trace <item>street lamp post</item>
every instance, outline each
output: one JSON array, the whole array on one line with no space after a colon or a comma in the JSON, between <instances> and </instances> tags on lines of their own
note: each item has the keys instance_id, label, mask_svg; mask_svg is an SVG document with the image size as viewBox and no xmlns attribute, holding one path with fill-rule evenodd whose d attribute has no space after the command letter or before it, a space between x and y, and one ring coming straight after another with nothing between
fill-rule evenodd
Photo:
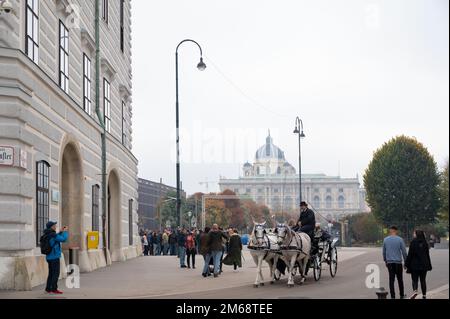
<instances>
[{"instance_id":1,"label":"street lamp post","mask_svg":"<svg viewBox=\"0 0 450 319\"><path fill-rule=\"evenodd\" d=\"M197 45L200 51L200 61L197 66L200 71L204 71L206 69L206 65L203 61L202 53L202 49L199 44L195 41L190 39L186 39L181 41L176 48L176 109L176 167L177 189L177 199L176 204L177 214L179 217L179 226L182 227L181 204L181 200L180 177L180 152L179 145L180 141L179 132L179 95L178 58L178 50L181 45L186 42L191 42Z\"/></svg>"},{"instance_id":2,"label":"street lamp post","mask_svg":"<svg viewBox=\"0 0 450 319\"><path fill-rule=\"evenodd\" d=\"M304 138L305 136L303 129L303 122L297 115L295 127L294 134L298 134L299 157L299 206L302 200L302 184L301 177L302 173L301 166L301 138Z\"/></svg>"}]
</instances>

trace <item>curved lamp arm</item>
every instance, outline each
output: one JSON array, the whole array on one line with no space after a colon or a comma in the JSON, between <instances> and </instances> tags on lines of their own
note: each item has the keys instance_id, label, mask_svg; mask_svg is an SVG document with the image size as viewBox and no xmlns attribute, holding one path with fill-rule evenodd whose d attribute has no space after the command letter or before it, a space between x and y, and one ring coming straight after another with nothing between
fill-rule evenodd
<instances>
[{"instance_id":1,"label":"curved lamp arm","mask_svg":"<svg viewBox=\"0 0 450 319\"><path fill-rule=\"evenodd\" d=\"M176 53L178 53L178 50L181 45L186 42L191 42L197 45L200 51L200 55L202 58L202 49L200 45L194 40L190 39L184 39L186 40L182 40L177 46L176 49Z\"/></svg>"}]
</instances>

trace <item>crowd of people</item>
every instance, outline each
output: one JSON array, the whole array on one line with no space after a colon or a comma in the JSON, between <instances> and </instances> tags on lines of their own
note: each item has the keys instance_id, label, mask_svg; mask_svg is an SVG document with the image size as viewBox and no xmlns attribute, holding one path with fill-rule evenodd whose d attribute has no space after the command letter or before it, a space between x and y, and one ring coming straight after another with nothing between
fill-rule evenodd
<instances>
[{"instance_id":1,"label":"crowd of people","mask_svg":"<svg viewBox=\"0 0 450 319\"><path fill-rule=\"evenodd\" d=\"M204 265L202 272L203 277L213 276L215 278L219 276L223 271L223 265L231 265L235 271L238 267L242 267L242 241L237 229L230 227L225 230L215 223L211 228L206 226L204 230L180 228L180 227L175 230L168 228L161 231L141 231L141 240L143 247L143 252L144 256L168 256L166 255L177 256L181 268L195 269L196 261L196 255L200 254L203 257Z\"/></svg>"}]
</instances>

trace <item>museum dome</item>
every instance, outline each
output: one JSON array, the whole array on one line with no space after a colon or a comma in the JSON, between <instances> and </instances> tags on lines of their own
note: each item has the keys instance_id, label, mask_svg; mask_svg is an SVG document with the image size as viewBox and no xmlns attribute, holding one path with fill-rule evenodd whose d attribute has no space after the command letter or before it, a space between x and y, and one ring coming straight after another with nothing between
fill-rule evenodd
<instances>
[{"instance_id":1,"label":"museum dome","mask_svg":"<svg viewBox=\"0 0 450 319\"><path fill-rule=\"evenodd\" d=\"M280 148L273 144L273 140L269 131L269 135L266 139L266 144L260 147L257 151L255 157L256 161L273 159L278 160L285 160L285 156L283 151Z\"/></svg>"}]
</instances>

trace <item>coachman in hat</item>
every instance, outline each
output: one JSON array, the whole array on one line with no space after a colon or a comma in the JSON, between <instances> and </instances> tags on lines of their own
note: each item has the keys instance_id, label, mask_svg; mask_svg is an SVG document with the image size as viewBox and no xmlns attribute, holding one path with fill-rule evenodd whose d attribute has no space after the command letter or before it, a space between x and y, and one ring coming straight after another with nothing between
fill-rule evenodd
<instances>
[{"instance_id":1,"label":"coachman in hat","mask_svg":"<svg viewBox=\"0 0 450 319\"><path fill-rule=\"evenodd\" d=\"M302 201L300 205L300 214L299 219L296 226L292 230L307 233L312 239L314 231L316 222L315 220L315 216L314 212L310 209L308 207L307 203L303 201Z\"/></svg>"}]
</instances>

